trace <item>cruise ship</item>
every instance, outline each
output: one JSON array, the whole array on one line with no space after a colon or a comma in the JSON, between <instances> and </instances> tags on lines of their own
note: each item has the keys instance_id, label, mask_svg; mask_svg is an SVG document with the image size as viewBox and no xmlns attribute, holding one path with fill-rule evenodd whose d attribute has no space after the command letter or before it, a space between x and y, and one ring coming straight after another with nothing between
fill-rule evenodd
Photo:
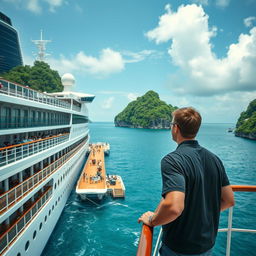
<instances>
[{"instance_id":1,"label":"cruise ship","mask_svg":"<svg viewBox=\"0 0 256 256\"><path fill-rule=\"evenodd\" d=\"M0 248L0 255L13 256L36 256L41 254L57 222L84 163L89 144L88 113L87 104L92 102L95 96L83 93L73 92L74 78L71 74L66 74L61 78L65 91L57 93L42 93L25 86L0 78L0 110L1 114L0 131Z\"/></svg>"}]
</instances>

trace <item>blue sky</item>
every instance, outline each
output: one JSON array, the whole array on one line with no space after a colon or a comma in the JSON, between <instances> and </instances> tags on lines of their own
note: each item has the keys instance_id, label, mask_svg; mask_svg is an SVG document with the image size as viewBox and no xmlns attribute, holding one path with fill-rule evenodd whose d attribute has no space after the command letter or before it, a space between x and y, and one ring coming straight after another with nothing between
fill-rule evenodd
<instances>
[{"instance_id":1,"label":"blue sky","mask_svg":"<svg viewBox=\"0 0 256 256\"><path fill-rule=\"evenodd\" d=\"M76 91L95 94L96 98L89 108L91 121L113 121L114 117L131 101L142 95L149 90L153 90L159 93L161 99L170 104L181 107L186 106L193 106L201 112L204 122L235 122L241 113L256 96L256 0L191 0L185 1L137 0L24 0L0 0L0 10L12 19L13 25L19 32L24 64L33 64L36 49L31 40L39 38L40 30L43 29L45 39L53 40L47 46L47 52L51 54L47 60L51 67L59 71L60 75L68 72L74 74L76 81Z\"/></svg>"}]
</instances>

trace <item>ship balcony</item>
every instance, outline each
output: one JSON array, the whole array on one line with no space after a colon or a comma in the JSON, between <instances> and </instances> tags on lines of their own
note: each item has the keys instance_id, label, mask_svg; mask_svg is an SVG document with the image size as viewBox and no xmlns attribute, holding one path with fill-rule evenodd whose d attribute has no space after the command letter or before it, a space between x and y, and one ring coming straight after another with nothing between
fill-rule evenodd
<instances>
[{"instance_id":1,"label":"ship balcony","mask_svg":"<svg viewBox=\"0 0 256 256\"><path fill-rule=\"evenodd\" d=\"M64 133L66 134L62 134L32 141L28 141L24 143L19 144L0 148L0 168L9 164L25 158L35 154L53 147L69 140L69 133Z\"/></svg>"},{"instance_id":2,"label":"ship balcony","mask_svg":"<svg viewBox=\"0 0 256 256\"><path fill-rule=\"evenodd\" d=\"M150 256L152 255L153 243L153 228L146 225L142 225L142 229L141 233L138 247L136 256ZM232 231L233 232L255 233L256 233L256 229L248 229L234 228L232 227L233 207L229 207L228 220L228 227L226 228L219 229L218 232L227 232L227 233L226 256L230 256L231 242ZM231 186L234 192L256 192L256 186L238 185L233 185ZM161 254L158 252L161 246L162 229L161 228L155 245L153 256L157 256Z\"/></svg>"},{"instance_id":3,"label":"ship balcony","mask_svg":"<svg viewBox=\"0 0 256 256\"><path fill-rule=\"evenodd\" d=\"M37 215L39 212L49 200L52 194L52 186L49 186L44 188L44 192L38 192L35 198L34 199L34 203L31 199L25 204L24 205L24 209L21 213L17 213L17 217L14 221L14 222L7 225L2 224L1 229L2 229L2 233L0 236L0 254L2 255L3 252L9 248L12 244L19 236L23 231Z\"/></svg>"},{"instance_id":4,"label":"ship balcony","mask_svg":"<svg viewBox=\"0 0 256 256\"><path fill-rule=\"evenodd\" d=\"M28 87L29 86L24 86L16 83L10 82L9 81L4 79L0 79L0 85L1 83L0 89L0 93L16 97L41 103L66 109L71 109L71 104L67 102L64 100L60 100L55 98L39 92Z\"/></svg>"},{"instance_id":5,"label":"ship balcony","mask_svg":"<svg viewBox=\"0 0 256 256\"><path fill-rule=\"evenodd\" d=\"M86 140L83 140L82 142L58 159L47 166L22 182L18 184L14 187L1 195L0 196L0 214L4 214L3 213L11 208L20 200L30 192L32 191L43 182L47 179L54 173L78 152L81 148L86 142Z\"/></svg>"}]
</instances>

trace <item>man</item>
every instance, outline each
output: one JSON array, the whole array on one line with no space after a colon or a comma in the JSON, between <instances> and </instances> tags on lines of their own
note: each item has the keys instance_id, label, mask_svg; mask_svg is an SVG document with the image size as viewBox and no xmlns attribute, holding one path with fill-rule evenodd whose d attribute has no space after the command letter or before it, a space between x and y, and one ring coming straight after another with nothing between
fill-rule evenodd
<instances>
[{"instance_id":1,"label":"man","mask_svg":"<svg viewBox=\"0 0 256 256\"><path fill-rule=\"evenodd\" d=\"M140 217L138 221L150 226L163 225L162 247L160 249L161 256L183 256L188 255L199 256L210 256L215 242L218 228L220 212L234 205L234 195L221 160L214 154L199 145L195 138L201 124L201 116L194 108L181 108L172 113L173 118L171 127L172 137L178 145L177 149L164 157L161 162L161 170L163 186L162 191L162 198L155 212L146 212Z\"/></svg>"}]
</instances>

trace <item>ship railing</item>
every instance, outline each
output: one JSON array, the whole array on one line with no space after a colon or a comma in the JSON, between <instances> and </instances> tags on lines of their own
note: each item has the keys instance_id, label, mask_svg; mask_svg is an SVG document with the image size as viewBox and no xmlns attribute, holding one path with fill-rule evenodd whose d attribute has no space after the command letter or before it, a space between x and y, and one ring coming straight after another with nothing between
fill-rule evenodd
<instances>
[{"instance_id":1,"label":"ship railing","mask_svg":"<svg viewBox=\"0 0 256 256\"><path fill-rule=\"evenodd\" d=\"M18 184L14 187L7 191L1 195L0 196L0 214L1 214L8 209L14 206L16 202L23 198L25 195L31 191L45 180L55 172L73 156L86 142L87 141L83 141L76 147L46 167L36 173L22 182Z\"/></svg>"},{"instance_id":2,"label":"ship railing","mask_svg":"<svg viewBox=\"0 0 256 256\"><path fill-rule=\"evenodd\" d=\"M14 83L4 79L0 79L0 93L6 94L9 95L34 101L42 103L59 107L67 109L71 109L71 104L65 101L61 100L55 98L39 92L28 87L29 86L24 86L17 83Z\"/></svg>"},{"instance_id":3,"label":"ship railing","mask_svg":"<svg viewBox=\"0 0 256 256\"><path fill-rule=\"evenodd\" d=\"M0 169L3 165L4 166L22 159L35 154L44 150L51 148L64 142L68 141L69 137L69 133L63 133L65 134L61 134L41 139L34 140L25 142L23 143L0 148Z\"/></svg>"},{"instance_id":4,"label":"ship railing","mask_svg":"<svg viewBox=\"0 0 256 256\"><path fill-rule=\"evenodd\" d=\"M3 252L11 246L11 245L17 238L22 232L29 224L37 214L43 207L52 195L52 187L49 187L42 195L42 196L33 203L30 208L23 213L20 218L11 225L8 230L3 233L0 237L0 254L2 255Z\"/></svg>"},{"instance_id":5,"label":"ship railing","mask_svg":"<svg viewBox=\"0 0 256 256\"><path fill-rule=\"evenodd\" d=\"M139 244L137 250L137 256L150 256L152 255L152 251L153 245L152 247L153 235L153 228L150 227L146 225L142 225L142 230L140 236ZM233 216L233 207L229 207L228 220L228 227L219 229L218 232L227 232L226 256L230 256L232 231L233 232L237 232L256 233L256 229L249 229L233 228L232 218ZM231 186L234 192L256 192L256 186L244 185L233 185ZM154 250L153 255L154 256L160 255L159 250L161 246L162 228L161 228L156 242Z\"/></svg>"}]
</instances>

